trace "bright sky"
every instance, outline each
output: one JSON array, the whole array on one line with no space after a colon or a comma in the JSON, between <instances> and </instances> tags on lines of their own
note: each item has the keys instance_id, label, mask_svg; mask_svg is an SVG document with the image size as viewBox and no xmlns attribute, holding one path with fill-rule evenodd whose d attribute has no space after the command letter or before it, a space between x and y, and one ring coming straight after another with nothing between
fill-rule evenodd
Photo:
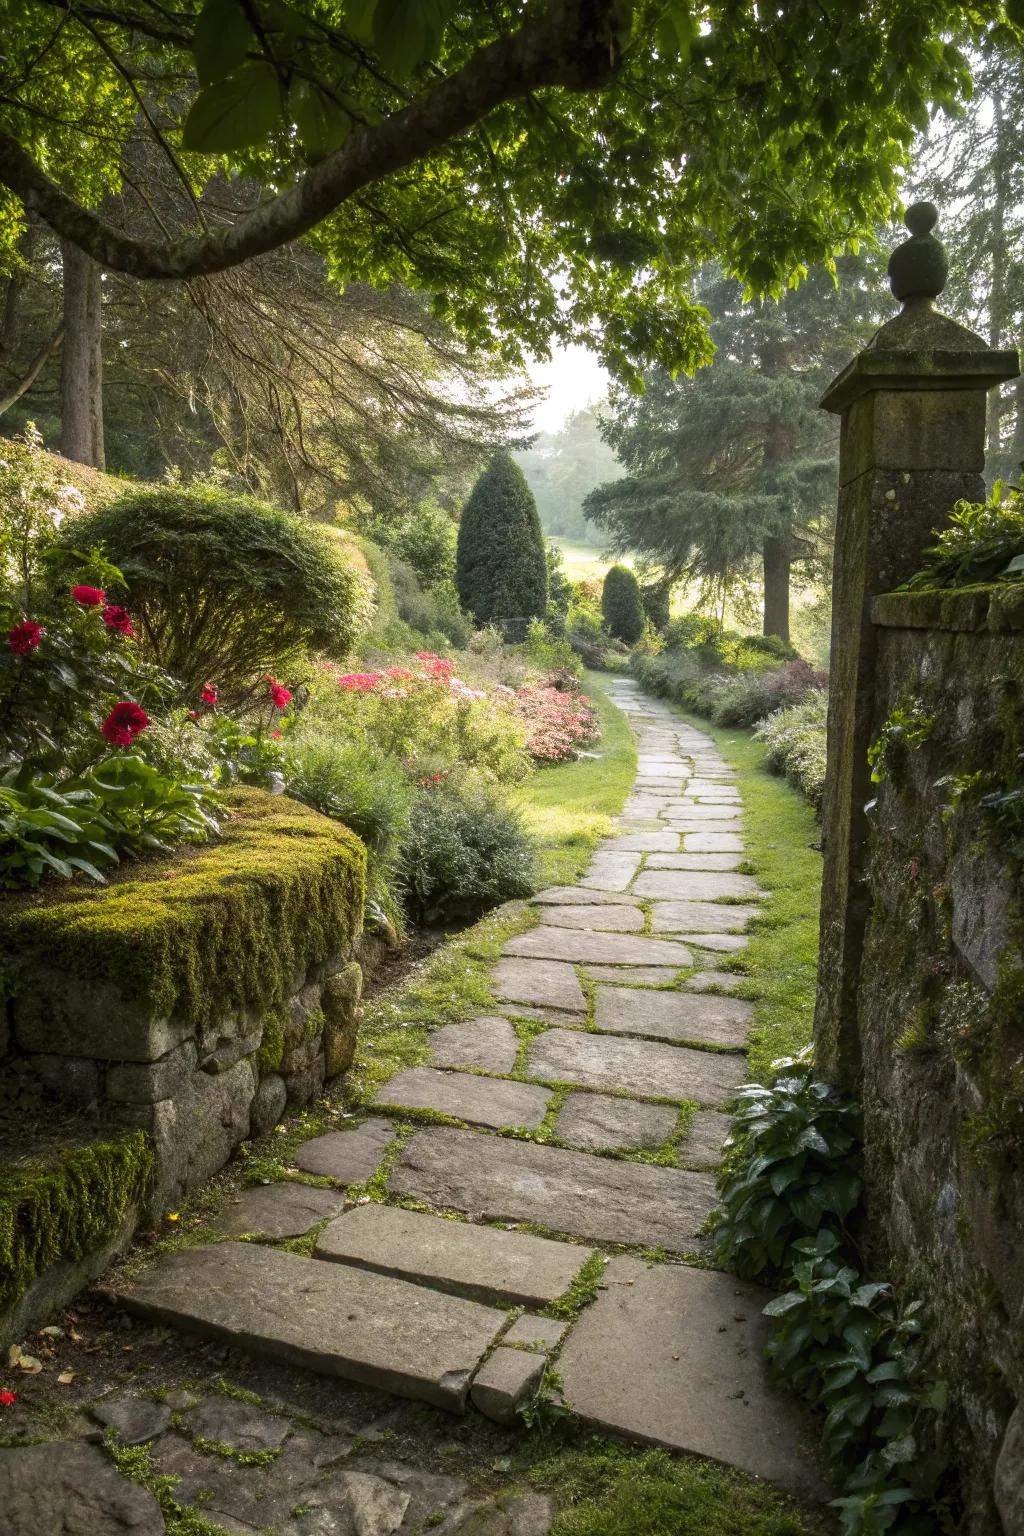
<instances>
[{"instance_id":1,"label":"bright sky","mask_svg":"<svg viewBox=\"0 0 1024 1536\"><path fill-rule=\"evenodd\" d=\"M532 383L548 388L547 398L536 406L533 421L535 429L542 432L557 432L571 413L604 398L609 378L592 352L580 345L554 350L550 362L531 363L527 370Z\"/></svg>"}]
</instances>

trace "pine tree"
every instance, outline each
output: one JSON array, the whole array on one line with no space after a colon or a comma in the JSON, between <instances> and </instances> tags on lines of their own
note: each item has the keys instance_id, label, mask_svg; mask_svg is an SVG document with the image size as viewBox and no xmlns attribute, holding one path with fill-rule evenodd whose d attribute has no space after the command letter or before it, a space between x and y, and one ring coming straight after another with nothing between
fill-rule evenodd
<instances>
[{"instance_id":1,"label":"pine tree","mask_svg":"<svg viewBox=\"0 0 1024 1536\"><path fill-rule=\"evenodd\" d=\"M628 567L617 563L608 569L604 579L601 602L602 612L607 628L613 637L628 644L634 644L642 637L644 630L644 612L640 589L636 577Z\"/></svg>"},{"instance_id":2,"label":"pine tree","mask_svg":"<svg viewBox=\"0 0 1024 1536\"><path fill-rule=\"evenodd\" d=\"M497 624L511 641L521 639L531 618L544 618L547 604L547 573L544 543L536 504L522 473L506 452L496 454L477 482L464 509L459 528L456 564L456 581L462 605L480 625Z\"/></svg>"}]
</instances>

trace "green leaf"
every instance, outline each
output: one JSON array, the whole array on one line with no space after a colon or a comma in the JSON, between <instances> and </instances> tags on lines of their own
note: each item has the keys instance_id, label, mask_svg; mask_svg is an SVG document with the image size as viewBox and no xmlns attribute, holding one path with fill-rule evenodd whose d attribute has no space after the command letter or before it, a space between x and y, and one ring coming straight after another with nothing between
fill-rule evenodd
<instances>
[{"instance_id":1,"label":"green leaf","mask_svg":"<svg viewBox=\"0 0 1024 1536\"><path fill-rule=\"evenodd\" d=\"M352 120L347 112L310 82L298 78L293 82L288 95L288 107L307 157L311 162L321 159L327 154L339 148L351 131Z\"/></svg>"},{"instance_id":2,"label":"green leaf","mask_svg":"<svg viewBox=\"0 0 1024 1536\"><path fill-rule=\"evenodd\" d=\"M276 72L265 61L245 63L226 79L201 91L189 111L184 127L183 142L186 149L209 154L226 153L248 147L265 139L280 122L280 94Z\"/></svg>"},{"instance_id":3,"label":"green leaf","mask_svg":"<svg viewBox=\"0 0 1024 1536\"><path fill-rule=\"evenodd\" d=\"M207 86L220 82L245 62L248 51L255 41L249 22L238 0L207 0L197 20L193 41L193 49L200 86Z\"/></svg>"},{"instance_id":4,"label":"green leaf","mask_svg":"<svg viewBox=\"0 0 1024 1536\"><path fill-rule=\"evenodd\" d=\"M374 46L386 68L401 76L408 76L423 64L433 59L439 50L444 28L444 14L437 0L377 0L373 17L373 38Z\"/></svg>"},{"instance_id":5,"label":"green leaf","mask_svg":"<svg viewBox=\"0 0 1024 1536\"><path fill-rule=\"evenodd\" d=\"M763 1315L769 1317L782 1317L796 1308L804 1305L805 1299L800 1292L788 1292L771 1300L763 1309Z\"/></svg>"}]
</instances>

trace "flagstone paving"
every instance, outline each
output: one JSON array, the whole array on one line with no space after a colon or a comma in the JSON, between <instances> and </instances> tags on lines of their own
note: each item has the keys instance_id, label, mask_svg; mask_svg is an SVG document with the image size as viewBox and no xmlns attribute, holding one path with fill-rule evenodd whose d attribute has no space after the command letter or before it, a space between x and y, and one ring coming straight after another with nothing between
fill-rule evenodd
<instances>
[{"instance_id":1,"label":"flagstone paving","mask_svg":"<svg viewBox=\"0 0 1024 1536\"><path fill-rule=\"evenodd\" d=\"M225 1234L304 1237L302 1252L228 1241L167 1255L113 1292L127 1309L314 1370L512 1425L554 1357L574 1413L598 1427L725 1462L805 1494L822 1491L799 1411L768 1388L761 1361L763 1292L708 1268L707 1223L716 1203L714 1175L730 1125L725 1110L746 1075L744 1048L754 1005L731 994L743 979L727 969L765 897L744 864L743 810L734 775L708 737L618 678L611 696L630 718L640 751L637 780L619 822L575 884L541 891L532 901L537 923L507 941L490 975L495 1005L485 1016L439 1027L431 1033L429 1062L400 1071L377 1090L378 1116L309 1141L292 1155L292 1170L332 1180L330 1189L285 1183L256 1188L222 1208ZM418 1503L392 1477L345 1471L333 1497L384 1511L366 1531L406 1531ZM530 1507L494 1506L492 1524L443 1524L445 1529L544 1536L553 1513L548 1502L523 1494ZM589 1275L578 1318L508 1316L510 1307L561 1310L583 1281Z\"/></svg>"}]
</instances>

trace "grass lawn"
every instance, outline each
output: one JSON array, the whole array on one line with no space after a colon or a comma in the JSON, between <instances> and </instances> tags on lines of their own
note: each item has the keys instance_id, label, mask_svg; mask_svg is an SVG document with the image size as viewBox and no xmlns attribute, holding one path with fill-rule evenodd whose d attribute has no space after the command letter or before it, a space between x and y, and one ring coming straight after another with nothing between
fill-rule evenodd
<instances>
[{"instance_id":1,"label":"grass lawn","mask_svg":"<svg viewBox=\"0 0 1024 1536\"><path fill-rule=\"evenodd\" d=\"M556 545L562 553L566 575L571 581L602 581L605 573L617 558L606 555L600 545L591 545L571 540L559 535L546 535L552 544ZM620 557L622 563L632 565L631 556Z\"/></svg>"},{"instance_id":2,"label":"grass lawn","mask_svg":"<svg viewBox=\"0 0 1024 1536\"><path fill-rule=\"evenodd\" d=\"M540 885L569 884L581 873L597 843L610 831L610 818L621 810L636 774L636 749L625 715L609 700L606 690L611 677L593 672L586 673L585 690L597 708L602 736L593 749L597 756L536 771L522 787L516 799L528 827L537 843Z\"/></svg>"},{"instance_id":3,"label":"grass lawn","mask_svg":"<svg viewBox=\"0 0 1024 1536\"><path fill-rule=\"evenodd\" d=\"M749 947L736 959L735 968L751 978L741 993L755 1001L755 1021L748 1045L749 1074L753 1080L764 1080L773 1059L796 1052L811 1040L817 971L819 913L822 861L819 849L820 829L810 807L784 780L763 770L764 749L749 730L718 728L697 717L685 715L690 724L711 736L736 772L744 807L744 829L748 843L747 868L772 895L751 931Z\"/></svg>"}]
</instances>

